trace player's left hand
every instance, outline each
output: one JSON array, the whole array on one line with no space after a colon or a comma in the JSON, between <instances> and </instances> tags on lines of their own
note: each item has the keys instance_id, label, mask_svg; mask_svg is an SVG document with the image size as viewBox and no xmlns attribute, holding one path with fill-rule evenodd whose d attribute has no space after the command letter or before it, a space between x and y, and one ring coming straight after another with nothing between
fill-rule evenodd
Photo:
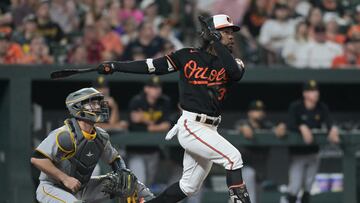
<instances>
[{"instance_id":1,"label":"player's left hand","mask_svg":"<svg viewBox=\"0 0 360 203\"><path fill-rule=\"evenodd\" d=\"M113 62L104 62L100 64L97 67L97 71L99 74L103 74L107 75L108 74L113 74L111 73L115 72L115 66Z\"/></svg>"}]
</instances>

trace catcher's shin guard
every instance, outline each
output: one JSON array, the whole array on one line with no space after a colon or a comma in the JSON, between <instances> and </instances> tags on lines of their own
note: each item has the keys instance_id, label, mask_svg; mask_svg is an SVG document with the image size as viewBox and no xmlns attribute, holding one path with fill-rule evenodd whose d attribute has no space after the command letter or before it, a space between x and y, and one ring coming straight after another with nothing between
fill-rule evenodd
<instances>
[{"instance_id":1,"label":"catcher's shin guard","mask_svg":"<svg viewBox=\"0 0 360 203\"><path fill-rule=\"evenodd\" d=\"M243 183L239 185L236 185L229 187L229 194L231 202L232 203L250 203L250 198L248 192L244 183Z\"/></svg>"}]
</instances>

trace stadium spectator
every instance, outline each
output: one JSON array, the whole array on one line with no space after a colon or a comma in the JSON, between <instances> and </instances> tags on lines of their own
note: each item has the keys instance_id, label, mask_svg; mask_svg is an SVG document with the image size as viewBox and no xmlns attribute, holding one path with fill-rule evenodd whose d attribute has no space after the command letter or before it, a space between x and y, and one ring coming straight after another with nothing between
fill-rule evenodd
<instances>
[{"instance_id":1,"label":"stadium spectator","mask_svg":"<svg viewBox=\"0 0 360 203\"><path fill-rule=\"evenodd\" d=\"M306 66L306 59L305 55L306 53L304 50L306 47L308 43L308 26L305 21L300 21L296 26L296 30L294 36L287 39L284 45L284 47L281 54L286 64L297 68L302 68Z\"/></svg>"},{"instance_id":2,"label":"stadium spectator","mask_svg":"<svg viewBox=\"0 0 360 203\"><path fill-rule=\"evenodd\" d=\"M288 197L288 203L295 203L301 188L303 192L301 203L310 203L310 190L319 166L319 158L318 154L319 148L317 145L313 145L314 139L313 131L318 130L326 130L328 134L328 139L330 143L336 144L340 142L338 129L333 125L328 108L323 102L319 101L320 93L316 81L310 80L305 83L303 87L303 100L294 101L290 106L289 111L288 128L294 132L299 132L307 146L293 146L289 148L291 159L289 174Z\"/></svg>"},{"instance_id":3,"label":"stadium spectator","mask_svg":"<svg viewBox=\"0 0 360 203\"><path fill-rule=\"evenodd\" d=\"M41 1L39 6L37 9L36 13L36 17L37 27L38 27L37 32L41 34L47 41L49 44L54 43L58 43L63 39L64 35L62 30L59 25L51 20L50 17L49 9L50 3L48 0L44 0L42 1Z\"/></svg>"},{"instance_id":4,"label":"stadium spectator","mask_svg":"<svg viewBox=\"0 0 360 203\"><path fill-rule=\"evenodd\" d=\"M135 22L138 24L140 24L143 20L144 16L142 11L138 9L136 4L136 0L121 0L121 8L119 11L118 15L120 22L122 22L130 18L134 18Z\"/></svg>"},{"instance_id":5,"label":"stadium spectator","mask_svg":"<svg viewBox=\"0 0 360 203\"><path fill-rule=\"evenodd\" d=\"M268 63L278 62L281 51L285 43L286 39L294 34L295 30L296 21L289 18L289 10L287 5L282 3L283 4L277 3L274 8L274 19L270 19L266 20L261 29L259 39L259 43L269 52L268 59Z\"/></svg>"},{"instance_id":6,"label":"stadium spectator","mask_svg":"<svg viewBox=\"0 0 360 203\"><path fill-rule=\"evenodd\" d=\"M110 112L110 117L107 123L101 123L95 124L98 126L108 131L122 131L127 130L128 126L128 122L120 119L120 113L118 105L116 101L110 94L110 90L109 86L107 82L103 76L99 76L93 83L93 87L95 88L104 95L104 100L108 102L108 104Z\"/></svg>"},{"instance_id":7,"label":"stadium spectator","mask_svg":"<svg viewBox=\"0 0 360 203\"><path fill-rule=\"evenodd\" d=\"M121 34L121 40L124 46L128 45L131 42L136 40L138 36L137 26L135 20L133 18L129 18L123 22L123 26L124 32L125 33Z\"/></svg>"},{"instance_id":8,"label":"stadium spectator","mask_svg":"<svg viewBox=\"0 0 360 203\"><path fill-rule=\"evenodd\" d=\"M11 20L15 27L18 27L22 25L23 23L24 18L29 15L34 15L38 4L39 0L20 0L18 1L12 1L11 4L11 13L12 17Z\"/></svg>"},{"instance_id":9,"label":"stadium spectator","mask_svg":"<svg viewBox=\"0 0 360 203\"><path fill-rule=\"evenodd\" d=\"M35 36L31 41L28 52L24 54L23 59L22 57L21 63L26 64L50 64L54 62L54 58L50 55L49 50L49 48L46 43L44 38L40 36Z\"/></svg>"},{"instance_id":10,"label":"stadium spectator","mask_svg":"<svg viewBox=\"0 0 360 203\"><path fill-rule=\"evenodd\" d=\"M251 2L251 4L249 8L245 14L242 23L241 32L247 39L253 41L251 42L256 43L255 40L259 35L260 34L260 30L262 26L267 19L268 18L268 14L267 9L269 4L267 0L256 0Z\"/></svg>"},{"instance_id":11,"label":"stadium spectator","mask_svg":"<svg viewBox=\"0 0 360 203\"><path fill-rule=\"evenodd\" d=\"M242 19L248 8L251 1L249 0L234 0L230 1L226 0L218 0L213 2L215 3L211 6L213 7L212 14L216 14L223 13L228 15L232 17L233 20L234 18L234 24L239 24L242 20Z\"/></svg>"},{"instance_id":12,"label":"stadium spectator","mask_svg":"<svg viewBox=\"0 0 360 203\"><path fill-rule=\"evenodd\" d=\"M159 26L159 36L168 41L175 47L175 50L178 50L184 47L181 41L176 37L174 32L173 31L173 26L167 21L163 21ZM164 51L167 53L169 52Z\"/></svg>"},{"instance_id":13,"label":"stadium spectator","mask_svg":"<svg viewBox=\"0 0 360 203\"><path fill-rule=\"evenodd\" d=\"M0 33L0 63L3 64L21 64L24 54L22 49L20 45L18 43L10 41L9 36L4 34Z\"/></svg>"},{"instance_id":14,"label":"stadium spectator","mask_svg":"<svg viewBox=\"0 0 360 203\"><path fill-rule=\"evenodd\" d=\"M251 3L249 8L245 14L243 20L241 24L241 28L240 32L244 39L244 58L251 62L255 63L259 62L260 54L260 49L258 45L257 39L260 33L260 30L265 21L268 19L268 14L267 10L269 2L265 0L255 0L250 2Z\"/></svg>"},{"instance_id":15,"label":"stadium spectator","mask_svg":"<svg viewBox=\"0 0 360 203\"><path fill-rule=\"evenodd\" d=\"M112 0L109 6L108 12L107 15L109 19L111 27L112 27L114 31L116 31L119 35L123 34L124 30L123 29L122 24L124 24L124 22L121 23L119 17L118 19L118 14L120 10L120 2L117 0Z\"/></svg>"},{"instance_id":16,"label":"stadium spectator","mask_svg":"<svg viewBox=\"0 0 360 203\"><path fill-rule=\"evenodd\" d=\"M31 14L30 14L23 19L23 23L13 34L12 38L17 42L22 45L24 50L28 49L25 47L27 46L28 47L30 42L37 34L37 25L35 17L35 15Z\"/></svg>"},{"instance_id":17,"label":"stadium spectator","mask_svg":"<svg viewBox=\"0 0 360 203\"><path fill-rule=\"evenodd\" d=\"M335 18L332 18L327 21L325 21L326 25L326 36L328 40L338 44L344 44L344 43L346 39L346 35L343 34L339 32L339 26Z\"/></svg>"},{"instance_id":18,"label":"stadium spectator","mask_svg":"<svg viewBox=\"0 0 360 203\"><path fill-rule=\"evenodd\" d=\"M88 54L86 46L82 45L78 45L74 47L68 56L67 62L70 64L89 64L90 62L88 60Z\"/></svg>"},{"instance_id":19,"label":"stadium spectator","mask_svg":"<svg viewBox=\"0 0 360 203\"><path fill-rule=\"evenodd\" d=\"M334 58L339 55L343 53L342 47L340 45L333 42L327 40L326 37L326 30L324 24L319 24L321 25L317 25L314 29L314 41L310 41L303 50L298 50L305 52L300 54L305 56L305 67L317 69L318 68L331 68L331 65Z\"/></svg>"},{"instance_id":20,"label":"stadium spectator","mask_svg":"<svg viewBox=\"0 0 360 203\"><path fill-rule=\"evenodd\" d=\"M87 61L92 64L101 62L102 60L102 53L104 50L105 49L103 45L98 38L96 32L96 27L92 25L89 25L84 28L84 35L82 40L83 40L82 44L86 47L87 51Z\"/></svg>"},{"instance_id":21,"label":"stadium spectator","mask_svg":"<svg viewBox=\"0 0 360 203\"><path fill-rule=\"evenodd\" d=\"M302 0L290 0L292 1L288 3L293 17L296 16L303 18L306 18L308 16L309 12L312 7L312 6L311 2Z\"/></svg>"},{"instance_id":22,"label":"stadium spectator","mask_svg":"<svg viewBox=\"0 0 360 203\"><path fill-rule=\"evenodd\" d=\"M170 128L170 99L162 93L162 89L159 77L153 77L146 83L142 92L132 98L129 105L130 115L130 125L129 127L130 131L157 132L167 132ZM129 167L137 176L140 181L144 181L147 185L151 185L153 183L159 160L159 149L156 147L143 147L131 147L127 148L129 155Z\"/></svg>"},{"instance_id":23,"label":"stadium spectator","mask_svg":"<svg viewBox=\"0 0 360 203\"><path fill-rule=\"evenodd\" d=\"M266 118L265 107L264 103L260 100L253 100L249 105L247 114L247 118L239 121L235 124L235 129L240 133L247 139L254 140L254 133L258 133L262 131L273 131L278 137L282 137L285 135L286 127L284 123L280 123L276 126ZM244 181L246 182L250 197L252 203L256 203L256 177L263 181L266 175L267 159L269 151L269 147L250 146L252 147L245 147L241 149L243 160L247 163L244 167L243 171Z\"/></svg>"},{"instance_id":24,"label":"stadium spectator","mask_svg":"<svg viewBox=\"0 0 360 203\"><path fill-rule=\"evenodd\" d=\"M358 49L356 49L357 46L358 48L360 43L359 39L350 39L345 43L344 48L344 54L337 56L333 59L332 64L332 68L334 69L353 68L360 68L360 53Z\"/></svg>"},{"instance_id":25,"label":"stadium spectator","mask_svg":"<svg viewBox=\"0 0 360 203\"><path fill-rule=\"evenodd\" d=\"M77 13L76 2L73 0L65 0L67 1L59 0L52 0L51 2L50 9L49 13L50 13L51 20L56 23L58 23L64 33L68 34L78 30L80 25L80 21L78 11Z\"/></svg>"},{"instance_id":26,"label":"stadium spectator","mask_svg":"<svg viewBox=\"0 0 360 203\"><path fill-rule=\"evenodd\" d=\"M319 8L323 11L324 17L324 19L329 18L336 17L334 18L339 19L344 13L344 9L340 3L340 1L334 0L320 0L319 3Z\"/></svg>"},{"instance_id":27,"label":"stadium spectator","mask_svg":"<svg viewBox=\"0 0 360 203\"><path fill-rule=\"evenodd\" d=\"M124 47L123 47L120 36L114 31L112 30L110 22L110 18L106 16L102 16L96 23L96 28L97 36L99 40L104 48L102 52L102 60L113 60L120 57L122 55Z\"/></svg>"},{"instance_id":28,"label":"stadium spectator","mask_svg":"<svg viewBox=\"0 0 360 203\"><path fill-rule=\"evenodd\" d=\"M165 40L155 34L152 23L150 22L144 22L140 24L138 38L133 41L129 43L125 49L122 59L125 60L134 60L133 56L134 50L141 48L146 58L151 58L155 57L163 51Z\"/></svg>"},{"instance_id":29,"label":"stadium spectator","mask_svg":"<svg viewBox=\"0 0 360 203\"><path fill-rule=\"evenodd\" d=\"M157 5L155 0L143 0L140 5L141 10L144 12L144 21L150 22L153 24L155 33L158 33L159 26L163 21L163 17L158 14L158 5Z\"/></svg>"},{"instance_id":30,"label":"stadium spectator","mask_svg":"<svg viewBox=\"0 0 360 203\"><path fill-rule=\"evenodd\" d=\"M309 12L306 20L309 26L309 38L311 41L314 37L314 28L318 25L322 23L323 19L323 14L321 10L317 7L312 7Z\"/></svg>"}]
</instances>

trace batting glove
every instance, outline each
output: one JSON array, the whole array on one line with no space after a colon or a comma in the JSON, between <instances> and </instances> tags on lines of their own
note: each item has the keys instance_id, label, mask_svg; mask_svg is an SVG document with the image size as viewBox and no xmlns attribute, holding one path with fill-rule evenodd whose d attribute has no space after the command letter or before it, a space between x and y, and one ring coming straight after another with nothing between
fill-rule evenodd
<instances>
[{"instance_id":1,"label":"batting glove","mask_svg":"<svg viewBox=\"0 0 360 203\"><path fill-rule=\"evenodd\" d=\"M231 201L231 203L251 203L250 199L249 194L248 192L245 184L241 184L240 186L232 187L229 188L229 193Z\"/></svg>"},{"instance_id":2,"label":"batting glove","mask_svg":"<svg viewBox=\"0 0 360 203\"><path fill-rule=\"evenodd\" d=\"M203 39L210 42L219 41L221 40L221 36L220 32L211 26L206 20L203 16L199 16L198 18L200 22L202 29L202 31L200 35Z\"/></svg>"},{"instance_id":3,"label":"batting glove","mask_svg":"<svg viewBox=\"0 0 360 203\"><path fill-rule=\"evenodd\" d=\"M111 73L115 72L115 64L112 62L106 62L99 64L97 67L97 72L100 74L108 75L109 74L113 74Z\"/></svg>"}]
</instances>

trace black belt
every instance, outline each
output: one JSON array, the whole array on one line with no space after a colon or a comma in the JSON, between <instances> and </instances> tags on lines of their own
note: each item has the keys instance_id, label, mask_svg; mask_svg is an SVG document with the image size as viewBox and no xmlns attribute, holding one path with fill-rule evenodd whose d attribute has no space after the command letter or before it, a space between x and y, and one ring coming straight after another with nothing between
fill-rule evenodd
<instances>
[{"instance_id":1,"label":"black belt","mask_svg":"<svg viewBox=\"0 0 360 203\"><path fill-rule=\"evenodd\" d=\"M219 117L214 119L208 118L206 118L205 121L202 122L203 123L215 126L218 126L220 124L221 120L221 118ZM195 119L195 121L201 122L201 117L200 115L197 115Z\"/></svg>"}]
</instances>

